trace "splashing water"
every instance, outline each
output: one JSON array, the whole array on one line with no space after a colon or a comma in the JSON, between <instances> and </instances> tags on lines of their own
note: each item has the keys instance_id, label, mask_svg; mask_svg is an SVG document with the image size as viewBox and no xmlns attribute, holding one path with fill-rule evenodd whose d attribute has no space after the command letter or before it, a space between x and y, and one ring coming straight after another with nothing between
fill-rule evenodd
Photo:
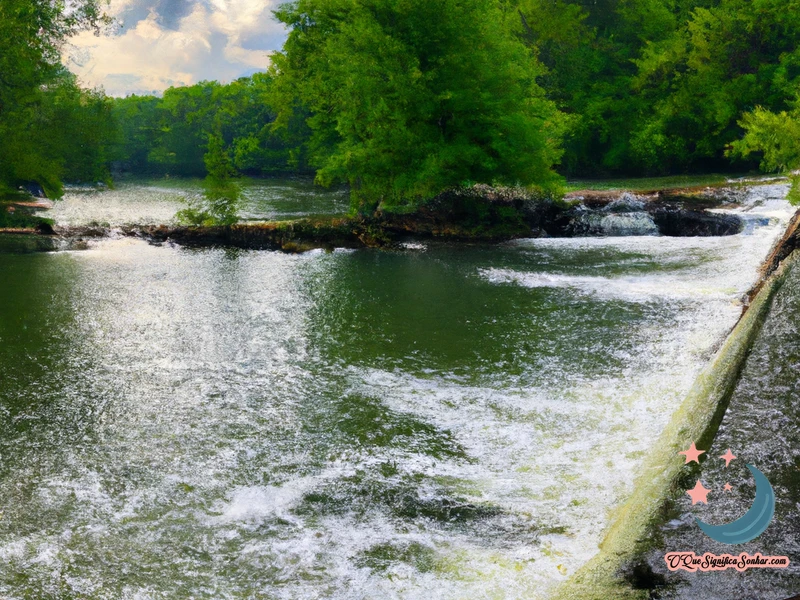
<instances>
[{"instance_id":1,"label":"splashing water","mask_svg":"<svg viewBox=\"0 0 800 600\"><path fill-rule=\"evenodd\" d=\"M627 498L642 459L705 363L741 313L741 296L756 279L758 266L791 217L783 185L758 188L738 211L749 222L744 234L720 238L644 237L521 241L501 246L410 244L400 251L314 252L296 257L279 253L155 248L134 240L103 241L87 252L0 256L0 268L9 284L0 289L0 511L0 595L6 597L193 598L543 598L595 553L612 509Z\"/></svg>"}]
</instances>

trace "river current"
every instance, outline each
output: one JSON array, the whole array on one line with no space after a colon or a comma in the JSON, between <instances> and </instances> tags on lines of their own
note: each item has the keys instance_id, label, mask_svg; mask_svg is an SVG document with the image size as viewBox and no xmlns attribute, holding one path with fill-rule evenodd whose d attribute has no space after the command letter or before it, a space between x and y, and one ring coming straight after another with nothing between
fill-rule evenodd
<instances>
[{"instance_id":1,"label":"river current","mask_svg":"<svg viewBox=\"0 0 800 600\"><path fill-rule=\"evenodd\" d=\"M744 205L734 208L748 223L742 235L716 238L642 237L522 240L500 245L407 244L399 250L319 251L300 255L219 249L193 250L123 238L96 242L86 251L0 255L0 596L11 598L443 598L545 598L594 554L615 508L628 498L644 457L699 373L742 313L742 296L756 280L759 266L793 214L781 184L754 188ZM130 184L113 191L72 190L52 214L66 224L168 219L180 205L181 186ZM347 209L339 193L321 197L295 183L277 190L264 183L248 189L248 216L273 218Z\"/></svg>"}]
</instances>

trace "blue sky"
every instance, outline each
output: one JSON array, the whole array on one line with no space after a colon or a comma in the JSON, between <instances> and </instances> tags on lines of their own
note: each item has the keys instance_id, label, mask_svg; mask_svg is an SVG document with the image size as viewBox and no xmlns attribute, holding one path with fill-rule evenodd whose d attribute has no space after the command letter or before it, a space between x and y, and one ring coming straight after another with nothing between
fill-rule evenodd
<instances>
[{"instance_id":1,"label":"blue sky","mask_svg":"<svg viewBox=\"0 0 800 600\"><path fill-rule=\"evenodd\" d=\"M122 23L117 34L98 37L89 32L84 32L73 38L64 53L65 64L89 87L103 87L109 95L122 96L134 93L158 93L170 86L189 85L208 78L227 81L268 68L270 51L279 50L286 36L284 28L272 18L271 12L282 0L111 0L109 11Z\"/></svg>"}]
</instances>

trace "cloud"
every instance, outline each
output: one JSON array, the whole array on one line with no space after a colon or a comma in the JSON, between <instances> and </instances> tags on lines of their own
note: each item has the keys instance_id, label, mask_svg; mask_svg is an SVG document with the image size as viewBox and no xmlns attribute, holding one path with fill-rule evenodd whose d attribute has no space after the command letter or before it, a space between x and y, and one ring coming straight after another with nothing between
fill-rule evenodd
<instances>
[{"instance_id":1,"label":"cloud","mask_svg":"<svg viewBox=\"0 0 800 600\"><path fill-rule=\"evenodd\" d=\"M88 31L73 37L65 55L65 64L89 87L101 86L111 95L158 93L171 86L190 85L205 80L227 81L268 68L270 52L280 48L286 36L283 26L273 19L271 12L281 0L116 0L112 0L111 12L123 25L116 35L97 37Z\"/></svg>"}]
</instances>

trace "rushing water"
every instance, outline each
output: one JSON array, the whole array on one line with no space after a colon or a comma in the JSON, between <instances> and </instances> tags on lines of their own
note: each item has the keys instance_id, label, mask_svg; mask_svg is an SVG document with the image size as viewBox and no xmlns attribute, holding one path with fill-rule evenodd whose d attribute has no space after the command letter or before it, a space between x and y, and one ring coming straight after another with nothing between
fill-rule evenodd
<instances>
[{"instance_id":1,"label":"rushing water","mask_svg":"<svg viewBox=\"0 0 800 600\"><path fill-rule=\"evenodd\" d=\"M800 384L800 265L796 261L788 271L785 282L776 293L767 319L754 343L717 435L701 467L685 468L682 483L684 488L691 488L699 478L710 491L708 504L692 506L687 495L677 494L674 518L662 526L663 543L647 557L652 568L668 585L659 596L675 600L749 598L764 600L786 600L798 592L800 545L800 503L800 407L796 401ZM730 523L744 515L753 504L755 497L754 479L745 464L753 464L766 475L775 492L776 506L774 519L765 532L753 541L733 547L711 540L696 526L695 517L712 524ZM665 552L690 550L699 555L709 552L717 555L747 553L753 555L790 557L790 566L785 569L752 569L744 575L733 570L709 573L694 577L685 572L669 573L664 562ZM730 447L737 458L728 465L720 458ZM733 486L729 492L723 489L728 483Z\"/></svg>"},{"instance_id":2,"label":"rushing water","mask_svg":"<svg viewBox=\"0 0 800 600\"><path fill-rule=\"evenodd\" d=\"M408 244L404 250L315 252L302 255L150 246L137 240L105 240L82 252L0 255L0 596L15 598L543 598L595 553L612 509L628 497L641 460L707 360L741 313L740 296L756 280L757 267L790 217L784 186L758 188L744 209L748 224L744 234L725 238L629 238L525 240L500 246ZM157 217L171 200L132 185L106 194L76 191L54 213L61 220L132 221L130 209Z\"/></svg>"}]
</instances>

